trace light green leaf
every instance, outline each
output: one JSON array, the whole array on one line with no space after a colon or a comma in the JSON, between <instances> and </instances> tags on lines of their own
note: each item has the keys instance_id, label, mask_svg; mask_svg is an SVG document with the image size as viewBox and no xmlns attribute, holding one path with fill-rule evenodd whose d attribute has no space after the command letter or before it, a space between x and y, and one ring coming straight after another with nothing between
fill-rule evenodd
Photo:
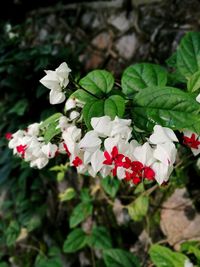
<instances>
[{"instance_id":1,"label":"light green leaf","mask_svg":"<svg viewBox=\"0 0 200 267\"><path fill-rule=\"evenodd\" d=\"M139 261L138 260L132 253L119 249L109 249L103 251L103 258L107 267L140 267Z\"/></svg>"},{"instance_id":2,"label":"light green leaf","mask_svg":"<svg viewBox=\"0 0 200 267\"><path fill-rule=\"evenodd\" d=\"M68 201L72 199L76 196L76 194L75 190L71 187L72 188L67 188L64 192L59 194L59 198L61 202Z\"/></svg>"},{"instance_id":3,"label":"light green leaf","mask_svg":"<svg viewBox=\"0 0 200 267\"><path fill-rule=\"evenodd\" d=\"M134 221L138 221L142 220L142 219L147 213L149 205L149 198L147 196L141 195L133 202L127 206L128 210L128 212L130 216Z\"/></svg>"},{"instance_id":4,"label":"light green leaf","mask_svg":"<svg viewBox=\"0 0 200 267\"><path fill-rule=\"evenodd\" d=\"M138 128L143 129L148 131L152 131L153 125L157 124L177 130L187 129L195 132L200 134L200 107L196 100L194 95L180 90L176 88L168 87L151 87L145 89L137 94L134 99L133 106L133 120Z\"/></svg>"},{"instance_id":5,"label":"light green leaf","mask_svg":"<svg viewBox=\"0 0 200 267\"><path fill-rule=\"evenodd\" d=\"M57 128L59 120L59 119L62 115L61 113L57 113L47 118L40 126L40 128L43 132L44 130L44 139L46 143L50 142L52 138L61 133L61 129L59 128Z\"/></svg>"},{"instance_id":6,"label":"light green leaf","mask_svg":"<svg viewBox=\"0 0 200 267\"><path fill-rule=\"evenodd\" d=\"M157 245L152 245L149 252L152 262L154 263L156 267L183 267L184 265L185 260L187 260L187 257L183 254L176 252L171 251L169 248L163 246Z\"/></svg>"},{"instance_id":7,"label":"light green leaf","mask_svg":"<svg viewBox=\"0 0 200 267\"><path fill-rule=\"evenodd\" d=\"M79 250L87 245L88 236L84 232L82 229L78 228L76 230L75 228L72 232L71 231L67 237L66 241L64 242L63 251L66 253L70 253L75 252Z\"/></svg>"},{"instance_id":8,"label":"light green leaf","mask_svg":"<svg viewBox=\"0 0 200 267\"><path fill-rule=\"evenodd\" d=\"M188 91L193 92L198 91L196 90L200 89L200 70L196 72L188 79L187 86Z\"/></svg>"},{"instance_id":9,"label":"light green leaf","mask_svg":"<svg viewBox=\"0 0 200 267\"><path fill-rule=\"evenodd\" d=\"M108 177L101 179L101 184L106 193L112 197L113 199L116 195L120 185L120 181L117 179L113 177L108 176Z\"/></svg>"},{"instance_id":10,"label":"light green leaf","mask_svg":"<svg viewBox=\"0 0 200 267\"><path fill-rule=\"evenodd\" d=\"M94 228L93 228L91 236L89 240L90 240L90 246L99 249L107 249L112 248L112 242L109 234L106 228L104 227L96 227Z\"/></svg>"},{"instance_id":11,"label":"light green leaf","mask_svg":"<svg viewBox=\"0 0 200 267\"><path fill-rule=\"evenodd\" d=\"M131 66L126 69L125 70L122 76L122 91L123 91L125 95L131 95L140 90L150 86L162 86L166 85L167 81L167 73L165 69L158 65L146 63L140 63Z\"/></svg>"},{"instance_id":12,"label":"light green leaf","mask_svg":"<svg viewBox=\"0 0 200 267\"><path fill-rule=\"evenodd\" d=\"M177 65L178 69L183 76L187 78L190 78L193 74L199 70L200 70L200 33L198 32L188 32L182 39L180 45L177 50Z\"/></svg>"},{"instance_id":13,"label":"light green leaf","mask_svg":"<svg viewBox=\"0 0 200 267\"><path fill-rule=\"evenodd\" d=\"M93 210L93 207L91 202L83 202L79 204L78 204L74 209L70 217L70 228L73 228L77 226L80 222L84 221L87 217L91 215Z\"/></svg>"},{"instance_id":14,"label":"light green leaf","mask_svg":"<svg viewBox=\"0 0 200 267\"><path fill-rule=\"evenodd\" d=\"M79 83L85 90L94 95L98 97L101 97L108 93L112 90L114 83L114 79L113 75L109 72L105 70L95 70L88 73L88 74L79 81Z\"/></svg>"},{"instance_id":15,"label":"light green leaf","mask_svg":"<svg viewBox=\"0 0 200 267\"><path fill-rule=\"evenodd\" d=\"M70 98L74 98L72 97L76 98L82 102L86 103L92 101L96 100L97 98L93 96L93 95L88 92L81 89L79 89L75 91L70 97Z\"/></svg>"},{"instance_id":16,"label":"light green leaf","mask_svg":"<svg viewBox=\"0 0 200 267\"><path fill-rule=\"evenodd\" d=\"M189 254L194 254L197 259L199 264L200 264L200 243L197 241L188 241L181 244L181 252Z\"/></svg>"}]
</instances>

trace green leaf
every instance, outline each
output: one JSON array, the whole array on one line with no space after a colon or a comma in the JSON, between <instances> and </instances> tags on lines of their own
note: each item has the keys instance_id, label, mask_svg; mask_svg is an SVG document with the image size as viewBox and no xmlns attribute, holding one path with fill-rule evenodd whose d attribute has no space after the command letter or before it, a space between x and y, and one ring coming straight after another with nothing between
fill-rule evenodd
<instances>
[{"instance_id":1,"label":"green leaf","mask_svg":"<svg viewBox=\"0 0 200 267\"><path fill-rule=\"evenodd\" d=\"M146 196L142 195L137 198L137 199L127 206L128 210L128 212L130 216L134 221L138 221L142 220L142 219L147 213L149 205L149 198Z\"/></svg>"},{"instance_id":2,"label":"green leaf","mask_svg":"<svg viewBox=\"0 0 200 267\"><path fill-rule=\"evenodd\" d=\"M130 66L126 69L125 70L122 76L122 91L123 91L125 95L131 95L136 92L147 87L152 86L162 86L166 85L167 81L167 74L166 70L158 65L146 63L141 63Z\"/></svg>"},{"instance_id":3,"label":"green leaf","mask_svg":"<svg viewBox=\"0 0 200 267\"><path fill-rule=\"evenodd\" d=\"M60 251L56 247L52 247L49 252L48 254L48 258L47 256L43 254L39 254L36 259L34 266L35 267L62 267L63 265L62 263Z\"/></svg>"},{"instance_id":4,"label":"green leaf","mask_svg":"<svg viewBox=\"0 0 200 267\"><path fill-rule=\"evenodd\" d=\"M184 77L189 78L196 72L200 69L200 33L198 32L189 32L183 37L179 46L177 50L177 65L178 69L180 72Z\"/></svg>"},{"instance_id":5,"label":"green leaf","mask_svg":"<svg viewBox=\"0 0 200 267\"><path fill-rule=\"evenodd\" d=\"M89 128L91 127L90 124L92 118L95 117L100 117L106 115L110 116L113 120L116 116L122 117L124 113L125 107L125 102L124 98L118 95L113 95L104 100L98 100L87 103L86 104L83 109L83 116L87 127Z\"/></svg>"},{"instance_id":6,"label":"green leaf","mask_svg":"<svg viewBox=\"0 0 200 267\"><path fill-rule=\"evenodd\" d=\"M5 262L0 262L0 267L9 267L9 265Z\"/></svg>"},{"instance_id":7,"label":"green leaf","mask_svg":"<svg viewBox=\"0 0 200 267\"><path fill-rule=\"evenodd\" d=\"M12 113L10 114L14 113L18 115L19 116L23 116L28 107L28 101L26 99L22 99L18 101L12 108L13 109L10 109L8 113Z\"/></svg>"},{"instance_id":8,"label":"green leaf","mask_svg":"<svg viewBox=\"0 0 200 267\"><path fill-rule=\"evenodd\" d=\"M194 254L198 261L199 264L200 262L200 243L197 241L188 241L181 244L181 252L189 254Z\"/></svg>"},{"instance_id":9,"label":"green leaf","mask_svg":"<svg viewBox=\"0 0 200 267\"><path fill-rule=\"evenodd\" d=\"M90 193L88 188L83 188L81 191L80 197L82 202L91 202L92 200Z\"/></svg>"},{"instance_id":10,"label":"green leaf","mask_svg":"<svg viewBox=\"0 0 200 267\"><path fill-rule=\"evenodd\" d=\"M112 197L113 199L116 195L120 185L120 181L116 178L108 176L108 177L101 179L101 184L106 193Z\"/></svg>"},{"instance_id":11,"label":"green leaf","mask_svg":"<svg viewBox=\"0 0 200 267\"><path fill-rule=\"evenodd\" d=\"M67 188L64 192L59 194L59 198L61 202L68 201L72 199L76 196L76 194L75 190L71 187L72 188Z\"/></svg>"},{"instance_id":12,"label":"green leaf","mask_svg":"<svg viewBox=\"0 0 200 267\"><path fill-rule=\"evenodd\" d=\"M117 114L118 116L121 117L122 117L124 113L125 109L125 102L124 98L118 95L112 95L107 99L105 100L104 107L104 114L110 116L113 120Z\"/></svg>"},{"instance_id":13,"label":"green leaf","mask_svg":"<svg viewBox=\"0 0 200 267\"><path fill-rule=\"evenodd\" d=\"M11 221L7 229L6 230L5 235L6 233L6 242L7 246L11 246L15 244L15 242L18 237L20 233L20 227L17 221Z\"/></svg>"},{"instance_id":14,"label":"green leaf","mask_svg":"<svg viewBox=\"0 0 200 267\"><path fill-rule=\"evenodd\" d=\"M91 94L88 92L81 89L79 89L75 91L70 97L70 98L74 98L72 97L76 98L82 102L86 103L92 101L96 100L96 97L95 97Z\"/></svg>"},{"instance_id":15,"label":"green leaf","mask_svg":"<svg viewBox=\"0 0 200 267\"><path fill-rule=\"evenodd\" d=\"M28 231L29 232L30 232L40 227L41 225L41 217L39 215L35 214L30 218L30 219L27 224L26 226Z\"/></svg>"},{"instance_id":16,"label":"green leaf","mask_svg":"<svg viewBox=\"0 0 200 267\"><path fill-rule=\"evenodd\" d=\"M184 265L185 260L187 260L187 257L183 254L176 252L171 251L170 249L163 246L157 245L152 245L149 252L152 262L154 263L156 267L183 267Z\"/></svg>"},{"instance_id":17,"label":"green leaf","mask_svg":"<svg viewBox=\"0 0 200 267\"><path fill-rule=\"evenodd\" d=\"M40 129L44 131L44 139L46 143L50 142L52 138L61 133L61 129L59 128L57 128L59 120L59 118L63 115L60 113L56 113L48 118L40 125Z\"/></svg>"},{"instance_id":18,"label":"green leaf","mask_svg":"<svg viewBox=\"0 0 200 267\"><path fill-rule=\"evenodd\" d=\"M75 252L79 250L87 245L88 236L86 235L82 229L78 228L76 230L75 228L72 232L71 231L67 237L66 241L64 242L63 251L66 253L70 253Z\"/></svg>"},{"instance_id":19,"label":"green leaf","mask_svg":"<svg viewBox=\"0 0 200 267\"><path fill-rule=\"evenodd\" d=\"M134 99L133 120L138 128L143 129L148 131L152 131L153 126L156 124L171 128L174 130L180 130L187 129L195 132L200 134L200 118L199 114L200 110L200 107L195 98L192 94L182 91L176 88L168 87L152 87L144 89L142 92L137 93Z\"/></svg>"},{"instance_id":20,"label":"green leaf","mask_svg":"<svg viewBox=\"0 0 200 267\"><path fill-rule=\"evenodd\" d=\"M107 267L140 267L139 261L138 260L132 253L119 249L109 249L103 251L103 258Z\"/></svg>"},{"instance_id":21,"label":"green leaf","mask_svg":"<svg viewBox=\"0 0 200 267\"><path fill-rule=\"evenodd\" d=\"M200 70L196 72L188 79L187 86L188 91L193 92L198 91L196 90L200 89Z\"/></svg>"},{"instance_id":22,"label":"green leaf","mask_svg":"<svg viewBox=\"0 0 200 267\"><path fill-rule=\"evenodd\" d=\"M112 89L114 84L114 79L113 75L109 72L105 70L95 70L90 72L87 75L79 81L79 84L87 91L95 96L100 97L104 96L104 95L109 93Z\"/></svg>"},{"instance_id":23,"label":"green leaf","mask_svg":"<svg viewBox=\"0 0 200 267\"><path fill-rule=\"evenodd\" d=\"M79 204L74 208L74 209L70 217L70 228L74 228L75 227L81 222L85 220L88 216L92 214L93 208L92 203L90 202L83 202Z\"/></svg>"},{"instance_id":24,"label":"green leaf","mask_svg":"<svg viewBox=\"0 0 200 267\"><path fill-rule=\"evenodd\" d=\"M106 228L104 227L95 227L94 229L93 227L92 233L90 239L90 246L94 247L98 249L107 249L112 248L112 243L111 238Z\"/></svg>"}]
</instances>

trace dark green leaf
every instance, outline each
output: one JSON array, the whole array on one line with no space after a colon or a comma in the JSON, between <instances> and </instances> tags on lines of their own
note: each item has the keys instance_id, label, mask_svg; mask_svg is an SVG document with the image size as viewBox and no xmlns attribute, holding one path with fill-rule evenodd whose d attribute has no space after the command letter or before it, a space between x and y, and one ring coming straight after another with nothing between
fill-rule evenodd
<instances>
[{"instance_id":1,"label":"dark green leaf","mask_svg":"<svg viewBox=\"0 0 200 267\"><path fill-rule=\"evenodd\" d=\"M131 95L140 90L150 86L162 86L166 85L167 81L167 73L164 68L163 68L158 65L146 63L141 63L130 66L124 72L122 76L122 91L123 91L125 95Z\"/></svg>"},{"instance_id":2,"label":"dark green leaf","mask_svg":"<svg viewBox=\"0 0 200 267\"><path fill-rule=\"evenodd\" d=\"M112 197L113 199L116 195L120 185L120 181L117 179L113 177L109 177L108 175L108 177L101 179L101 184L106 193Z\"/></svg>"},{"instance_id":3,"label":"dark green leaf","mask_svg":"<svg viewBox=\"0 0 200 267\"><path fill-rule=\"evenodd\" d=\"M84 233L82 229L78 228L76 230L75 228L72 232L71 231L67 237L66 241L64 242L63 251L66 253L70 253L75 252L79 250L85 246L87 245L88 236Z\"/></svg>"},{"instance_id":4,"label":"dark green leaf","mask_svg":"<svg viewBox=\"0 0 200 267\"><path fill-rule=\"evenodd\" d=\"M195 98L192 94L182 91L176 88L168 87L150 87L152 88L147 88L137 94L134 99L133 120L138 128L139 128L151 131L154 125L157 124L174 129L174 130L178 129L179 130L187 129L195 132L200 133L200 107Z\"/></svg>"},{"instance_id":5,"label":"dark green leaf","mask_svg":"<svg viewBox=\"0 0 200 267\"><path fill-rule=\"evenodd\" d=\"M187 78L191 77L192 75L200 69L200 33L198 32L190 32L185 35L181 41L180 45L177 50L177 65L178 69L183 76Z\"/></svg>"},{"instance_id":6,"label":"dark green leaf","mask_svg":"<svg viewBox=\"0 0 200 267\"><path fill-rule=\"evenodd\" d=\"M103 251L103 258L107 267L140 267L139 261L138 260L132 253L119 249L109 249Z\"/></svg>"},{"instance_id":7,"label":"dark green leaf","mask_svg":"<svg viewBox=\"0 0 200 267\"><path fill-rule=\"evenodd\" d=\"M163 246L157 245L152 245L149 252L152 262L154 263L156 267L183 267L185 262L186 259L187 261L187 257L184 255L180 253L171 251L169 248Z\"/></svg>"},{"instance_id":8,"label":"dark green leaf","mask_svg":"<svg viewBox=\"0 0 200 267\"><path fill-rule=\"evenodd\" d=\"M9 246L14 245L16 240L20 233L20 227L17 221L11 221L7 229L6 230L6 240L7 246Z\"/></svg>"},{"instance_id":9,"label":"dark green leaf","mask_svg":"<svg viewBox=\"0 0 200 267\"><path fill-rule=\"evenodd\" d=\"M74 208L74 209L71 216L70 217L70 228L74 228L75 227L81 222L85 220L88 216L92 214L93 208L92 203L90 202L83 202L79 204Z\"/></svg>"},{"instance_id":10,"label":"dark green leaf","mask_svg":"<svg viewBox=\"0 0 200 267\"><path fill-rule=\"evenodd\" d=\"M79 81L79 83L85 90L94 95L98 97L102 97L104 95L109 93L112 89L114 84L114 80L113 75L109 72L105 70L95 70L90 72L87 75Z\"/></svg>"},{"instance_id":11,"label":"dark green leaf","mask_svg":"<svg viewBox=\"0 0 200 267\"><path fill-rule=\"evenodd\" d=\"M107 249L112 248L112 242L109 234L106 228L104 227L95 227L94 229L93 227L92 233L90 239L90 246L94 247L98 249Z\"/></svg>"}]
</instances>

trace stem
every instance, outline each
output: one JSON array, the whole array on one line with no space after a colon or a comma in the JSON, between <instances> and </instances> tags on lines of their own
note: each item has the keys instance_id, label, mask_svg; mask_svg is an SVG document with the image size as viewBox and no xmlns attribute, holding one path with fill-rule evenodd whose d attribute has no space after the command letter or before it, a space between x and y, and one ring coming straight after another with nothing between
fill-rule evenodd
<instances>
[{"instance_id":1,"label":"stem","mask_svg":"<svg viewBox=\"0 0 200 267\"><path fill-rule=\"evenodd\" d=\"M92 263L92 267L96 267L95 257L93 249L90 247L91 255Z\"/></svg>"}]
</instances>

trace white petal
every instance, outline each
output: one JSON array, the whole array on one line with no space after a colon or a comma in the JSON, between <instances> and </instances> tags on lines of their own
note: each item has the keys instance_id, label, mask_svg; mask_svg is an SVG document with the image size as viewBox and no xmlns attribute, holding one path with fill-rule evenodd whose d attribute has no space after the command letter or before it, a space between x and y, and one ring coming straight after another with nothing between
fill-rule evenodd
<instances>
[{"instance_id":1,"label":"white petal","mask_svg":"<svg viewBox=\"0 0 200 267\"><path fill-rule=\"evenodd\" d=\"M46 156L49 158L53 158L55 155L58 149L57 145L53 144L51 144L50 142L47 144L42 146L42 151L45 155Z\"/></svg>"},{"instance_id":2,"label":"white petal","mask_svg":"<svg viewBox=\"0 0 200 267\"><path fill-rule=\"evenodd\" d=\"M141 146L136 147L133 153L134 157L144 165L149 166L155 161L154 157L153 156L153 150L150 146L148 142L145 143Z\"/></svg>"},{"instance_id":3,"label":"white petal","mask_svg":"<svg viewBox=\"0 0 200 267\"><path fill-rule=\"evenodd\" d=\"M196 100L199 104L200 102L200 94L196 97Z\"/></svg>"},{"instance_id":4,"label":"white petal","mask_svg":"<svg viewBox=\"0 0 200 267\"><path fill-rule=\"evenodd\" d=\"M194 265L193 266L192 261L191 263L189 259L187 259L186 261L185 259L184 266L185 267L193 267Z\"/></svg>"},{"instance_id":5,"label":"white petal","mask_svg":"<svg viewBox=\"0 0 200 267\"><path fill-rule=\"evenodd\" d=\"M76 103L75 99L70 98L66 101L65 106L65 110L67 111L72 109L76 107Z\"/></svg>"},{"instance_id":6,"label":"white petal","mask_svg":"<svg viewBox=\"0 0 200 267\"><path fill-rule=\"evenodd\" d=\"M61 85L60 87L59 79L55 71L51 71L52 70L48 71L44 71L47 73L41 80L40 78L40 83L41 83L46 87L49 89L54 90L61 90Z\"/></svg>"},{"instance_id":7,"label":"white petal","mask_svg":"<svg viewBox=\"0 0 200 267\"><path fill-rule=\"evenodd\" d=\"M102 151L98 150L95 152L94 152L91 158L91 165L95 173L98 173L103 166L104 157L104 153Z\"/></svg>"},{"instance_id":8,"label":"white petal","mask_svg":"<svg viewBox=\"0 0 200 267\"><path fill-rule=\"evenodd\" d=\"M69 116L69 119L72 121L76 119L80 116L80 113L77 111L72 111Z\"/></svg>"},{"instance_id":9,"label":"white petal","mask_svg":"<svg viewBox=\"0 0 200 267\"><path fill-rule=\"evenodd\" d=\"M155 174L155 179L158 183L160 185L164 182L168 181L170 175L173 169L173 167L165 165L165 164L157 162L156 162L150 167L154 170Z\"/></svg>"},{"instance_id":10,"label":"white petal","mask_svg":"<svg viewBox=\"0 0 200 267\"><path fill-rule=\"evenodd\" d=\"M102 117L95 117L91 119L91 124L95 132L99 134L98 135L102 137L106 137L110 135L111 131L111 120L109 116L104 116Z\"/></svg>"},{"instance_id":11,"label":"white petal","mask_svg":"<svg viewBox=\"0 0 200 267\"><path fill-rule=\"evenodd\" d=\"M100 148L101 140L102 139L100 139L95 131L90 131L86 133L86 134L81 140L79 144L79 148L85 150L91 151L92 152L96 151L99 146Z\"/></svg>"},{"instance_id":12,"label":"white petal","mask_svg":"<svg viewBox=\"0 0 200 267\"><path fill-rule=\"evenodd\" d=\"M154 127L154 131L152 135L150 136L149 141L153 144L159 144L167 142L172 142L170 141L178 142L178 140L176 136L173 131L169 128L160 126L161 125L155 125Z\"/></svg>"},{"instance_id":13,"label":"white petal","mask_svg":"<svg viewBox=\"0 0 200 267\"><path fill-rule=\"evenodd\" d=\"M110 154L114 146L118 146L119 142L119 137L113 137L115 138L111 137L109 137L105 139L104 142L104 146L105 150L109 152Z\"/></svg>"},{"instance_id":14,"label":"white petal","mask_svg":"<svg viewBox=\"0 0 200 267\"><path fill-rule=\"evenodd\" d=\"M158 144L155 149L153 153L154 158L160 161L164 164L168 166L169 165L173 165L176 159L177 150L174 144L175 143L169 142L168 143L162 144Z\"/></svg>"},{"instance_id":15,"label":"white petal","mask_svg":"<svg viewBox=\"0 0 200 267\"><path fill-rule=\"evenodd\" d=\"M47 165L49 160L48 159L47 157L40 157L42 158L38 158L35 160L30 162L30 166L33 167L38 167L36 168L41 169Z\"/></svg>"},{"instance_id":16,"label":"white petal","mask_svg":"<svg viewBox=\"0 0 200 267\"><path fill-rule=\"evenodd\" d=\"M50 103L53 104L58 104L62 103L65 99L65 96L63 92L56 90L51 90L50 93Z\"/></svg>"},{"instance_id":17,"label":"white petal","mask_svg":"<svg viewBox=\"0 0 200 267\"><path fill-rule=\"evenodd\" d=\"M117 170L117 175L118 179L122 180L123 179L124 179L126 175L125 174L125 169L122 167L118 167Z\"/></svg>"}]
</instances>

